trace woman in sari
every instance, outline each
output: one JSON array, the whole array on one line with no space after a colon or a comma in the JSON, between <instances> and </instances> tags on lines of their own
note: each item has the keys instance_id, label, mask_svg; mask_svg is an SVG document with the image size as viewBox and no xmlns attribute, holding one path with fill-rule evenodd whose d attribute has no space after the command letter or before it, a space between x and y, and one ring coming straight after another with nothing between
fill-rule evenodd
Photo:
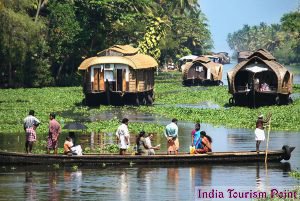
<instances>
[{"instance_id":1,"label":"woman in sari","mask_svg":"<svg viewBox=\"0 0 300 201\"><path fill-rule=\"evenodd\" d=\"M201 138L200 131L200 123L196 123L195 125L195 129L192 132L192 146L196 147L195 148L195 149L199 149L202 148Z\"/></svg>"},{"instance_id":2,"label":"woman in sari","mask_svg":"<svg viewBox=\"0 0 300 201\"><path fill-rule=\"evenodd\" d=\"M211 144L212 142L212 138L210 136L206 135L206 132L205 131L201 131L200 133L201 137L202 148L197 149L196 147L195 152L196 153L201 153L199 154L204 153L211 152L212 150Z\"/></svg>"}]
</instances>

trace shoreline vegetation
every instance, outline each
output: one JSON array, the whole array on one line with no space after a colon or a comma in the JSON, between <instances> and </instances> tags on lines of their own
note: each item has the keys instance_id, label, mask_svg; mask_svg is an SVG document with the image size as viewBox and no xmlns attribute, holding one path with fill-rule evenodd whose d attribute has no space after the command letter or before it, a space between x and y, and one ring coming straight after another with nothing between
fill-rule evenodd
<instances>
[{"instance_id":1,"label":"shoreline vegetation","mask_svg":"<svg viewBox=\"0 0 300 201\"><path fill-rule=\"evenodd\" d=\"M280 106L270 106L253 109L245 107L233 107L228 104L229 96L227 86L207 87L184 87L181 83L181 74L178 72L163 72L156 76L155 91L155 98L154 106L143 106L139 107L129 106L118 107L122 110L132 110L159 115L166 118L176 118L183 121L206 123L216 126L222 126L230 128L253 128L257 115L261 113L265 115L270 112L272 113L272 129L277 130L300 131L300 98L295 99L293 104ZM49 87L45 88L30 88L8 89L1 89L0 102L1 117L0 124L0 133L18 133L23 132L22 122L27 115L29 110L32 109L36 111L36 115L42 122L39 128L39 133L46 133L48 129L48 117L50 112L54 112L58 115L57 119L63 125L66 123L74 121L82 121L88 128L88 132L96 131L107 132L114 132L118 125L120 120L116 117L106 120L97 120L91 121L90 116L98 114L114 109L114 106L103 106L91 108L83 105L82 102L84 98L82 91L82 87ZM129 128L132 133L137 133L141 130L145 130L152 133L163 133L164 125L151 122L149 123L131 122ZM204 103L213 104L219 106L215 108L205 107L184 107L184 105L200 105ZM300 85L294 85L294 93L300 93Z\"/></svg>"}]
</instances>

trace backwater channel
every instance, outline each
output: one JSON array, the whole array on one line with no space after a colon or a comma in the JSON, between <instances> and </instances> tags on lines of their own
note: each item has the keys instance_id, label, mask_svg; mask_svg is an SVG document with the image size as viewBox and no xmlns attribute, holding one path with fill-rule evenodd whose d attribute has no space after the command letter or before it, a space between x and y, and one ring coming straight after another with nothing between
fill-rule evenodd
<instances>
[{"instance_id":1,"label":"backwater channel","mask_svg":"<svg viewBox=\"0 0 300 201\"><path fill-rule=\"evenodd\" d=\"M300 181L288 175L291 170L300 171L300 132L276 131L271 130L269 146L270 150L280 149L285 144L296 147L290 160L267 164L261 163L208 164L173 166L125 166L119 167L115 166L83 167L61 167L57 169L52 166L0 166L0 200L129 200L194 200L198 197L195 193L195 186L204 187L221 191L225 189L234 188L238 191L243 188L249 191L269 192L270 188L274 186L279 189L293 190L295 186L300 186ZM213 138L213 151L224 151L255 150L255 145L253 129L235 129L220 127L202 123L200 128ZM104 119L128 117L131 122L149 122L167 125L171 120L153 114L139 113L132 109L124 110L117 109L92 116L89 121L100 121ZM105 144L114 143L113 133L105 134L97 133L87 134L78 134L78 142L84 147L92 148ZM24 151L24 133L11 136L0 132L0 149L11 151ZM191 122L179 122L180 152L187 152L191 143L191 132L195 124ZM157 134L152 144L161 144L161 152L166 152L166 144L163 134ZM220 200L252 200L250 199L229 199L228 194L224 193L225 198ZM225 73L236 64L224 65ZM294 83L300 84L299 72L294 78ZM60 137L60 145L62 145L67 133L63 133ZM38 133L39 140L45 139L47 134ZM266 148L265 143L261 144L261 151ZM227 84L226 76L223 75L223 83ZM217 106L205 106L210 107L219 108ZM186 107L194 107L192 104ZM201 200L211 200L209 199L197 199ZM178 105L179 108L185 105Z\"/></svg>"},{"instance_id":2,"label":"backwater channel","mask_svg":"<svg viewBox=\"0 0 300 201\"><path fill-rule=\"evenodd\" d=\"M253 191L266 189L270 186L276 186L292 190L294 186L299 185L299 181L287 175L292 170L300 170L300 140L298 132L278 131L271 131L269 147L270 150L279 149L285 144L296 147L290 160L277 163L271 163L266 166L262 163L206 164L162 167L158 166L126 166L118 167L114 166L100 167L79 167L75 170L70 167L61 167L57 169L51 166L6 166L0 167L0 200L106 200L135 200L139 199L150 200L195 200L195 187L200 186L217 189L229 188L233 186L237 188L243 187ZM206 131L213 139L213 151L224 151L255 150L255 144L253 130L247 129L230 129L223 127L217 127L207 124L201 124L201 129ZM165 125L169 123L170 119L150 114L139 113L133 110L121 110L117 108L114 110L89 117L98 121L114 117L121 118L125 116L129 118L131 122L153 122ZM12 151L24 151L24 134L20 133L12 138L11 135L0 134L0 149ZM79 143L86 147L92 148L103 143L115 143L111 137L107 137L102 140L103 136L112 136L114 134L79 134ZM194 123L188 122L178 122L179 129L180 151L187 152L191 143L191 131L194 127ZM161 144L161 152L166 152L166 143L162 134L156 134L153 144ZM67 133L63 133L60 138L60 144L62 144ZM39 135L39 139L44 139L47 135ZM265 150L265 142L260 149Z\"/></svg>"}]
</instances>

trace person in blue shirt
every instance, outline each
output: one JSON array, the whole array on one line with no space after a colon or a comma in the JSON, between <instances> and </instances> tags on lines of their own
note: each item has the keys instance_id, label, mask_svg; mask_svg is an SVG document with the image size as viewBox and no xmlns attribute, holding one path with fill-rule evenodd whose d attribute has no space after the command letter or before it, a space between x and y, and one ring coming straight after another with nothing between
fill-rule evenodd
<instances>
[{"instance_id":1,"label":"person in blue shirt","mask_svg":"<svg viewBox=\"0 0 300 201\"><path fill-rule=\"evenodd\" d=\"M175 153L176 155L178 154L179 146L178 132L178 128L177 124L178 120L175 118L173 118L171 123L166 126L165 133L165 137L167 138L168 154Z\"/></svg>"}]
</instances>

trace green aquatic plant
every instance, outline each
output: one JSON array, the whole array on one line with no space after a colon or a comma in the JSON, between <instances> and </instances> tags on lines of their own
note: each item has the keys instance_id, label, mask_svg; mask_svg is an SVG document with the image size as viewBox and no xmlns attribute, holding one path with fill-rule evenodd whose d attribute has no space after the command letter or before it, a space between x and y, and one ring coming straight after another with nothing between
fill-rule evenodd
<instances>
[{"instance_id":1,"label":"green aquatic plant","mask_svg":"<svg viewBox=\"0 0 300 201\"><path fill-rule=\"evenodd\" d=\"M289 176L299 179L300 179L300 172L295 170L292 170L294 171L289 172Z\"/></svg>"},{"instance_id":2,"label":"green aquatic plant","mask_svg":"<svg viewBox=\"0 0 300 201\"><path fill-rule=\"evenodd\" d=\"M73 165L72 168L73 171L77 171L78 170L78 166L77 165Z\"/></svg>"},{"instance_id":3,"label":"green aquatic plant","mask_svg":"<svg viewBox=\"0 0 300 201\"><path fill-rule=\"evenodd\" d=\"M119 148L117 144L109 144L105 146L104 151L106 151L110 153L118 153L119 152Z\"/></svg>"},{"instance_id":4,"label":"green aquatic plant","mask_svg":"<svg viewBox=\"0 0 300 201\"><path fill-rule=\"evenodd\" d=\"M37 117L42 121L37 130L38 140L37 147L46 147L46 140L39 139L40 135L43 135L48 132L49 113L53 112L57 113L57 119L61 124L62 128L67 122L76 121L81 121L88 127L87 132L101 132L114 133L122 120L117 116L110 119L97 119L97 115L107 112L118 110L122 111L126 116L128 111L133 111L158 115L170 119L175 117L182 121L209 123L215 125L237 128L253 128L258 114L263 114L272 113L272 129L279 130L289 130L300 131L300 99L295 99L293 104L281 106L270 106L254 109L250 109L246 107L229 107L228 102L229 96L227 86L204 87L200 86L192 87L186 87L181 84L181 74L178 72L161 72L155 78L156 82L155 87L155 101L153 106L145 106L137 107L125 106L121 107L107 106L96 107L92 108L82 105L83 98L82 87L59 87L20 89L1 89L0 98L0 133L19 133L24 132L23 127L23 120L30 109L34 109ZM159 122L133 122L129 121L129 129L131 133L138 133L142 130L153 133L163 133L165 127ZM218 106L217 108L185 107L185 105L191 104L197 106L204 104L202 103L214 104ZM294 85L294 93L300 93L300 85ZM63 153L62 149L59 153ZM67 130L62 131L67 133Z\"/></svg>"}]
</instances>

